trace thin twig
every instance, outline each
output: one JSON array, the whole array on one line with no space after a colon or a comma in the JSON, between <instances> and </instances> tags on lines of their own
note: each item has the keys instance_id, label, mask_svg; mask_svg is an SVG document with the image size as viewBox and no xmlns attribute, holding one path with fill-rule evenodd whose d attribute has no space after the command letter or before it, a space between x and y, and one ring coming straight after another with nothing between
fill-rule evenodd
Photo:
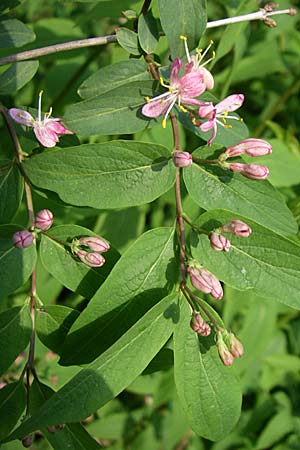
<instances>
[{"instance_id":1,"label":"thin twig","mask_svg":"<svg viewBox=\"0 0 300 450\"><path fill-rule=\"evenodd\" d=\"M216 330L219 331L222 329L208 310L203 304L203 300L202 300L195 294L190 290L186 284L182 284L181 287L181 289L186 291L190 296L191 298L195 300L200 307L208 318L213 324Z\"/></svg>"},{"instance_id":2,"label":"thin twig","mask_svg":"<svg viewBox=\"0 0 300 450\"><path fill-rule=\"evenodd\" d=\"M103 45L117 41L117 36L114 34L110 35L78 40L62 43L17 53L15 54L0 58L0 65L5 65L5 64L33 59L42 56L75 49ZM269 12L263 9L257 12L253 13L219 20L210 22L207 23L207 29L214 28L240 22L258 20L265 20L272 16L285 14L294 15L298 12L293 8L290 8L282 10Z\"/></svg>"}]
</instances>

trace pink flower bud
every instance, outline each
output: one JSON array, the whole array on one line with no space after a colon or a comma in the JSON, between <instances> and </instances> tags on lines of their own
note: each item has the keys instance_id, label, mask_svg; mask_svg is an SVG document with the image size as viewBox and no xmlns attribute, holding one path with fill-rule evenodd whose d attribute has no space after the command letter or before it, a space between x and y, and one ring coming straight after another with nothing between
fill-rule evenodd
<instances>
[{"instance_id":1,"label":"pink flower bud","mask_svg":"<svg viewBox=\"0 0 300 450\"><path fill-rule=\"evenodd\" d=\"M251 228L245 223L239 220L234 220L230 222L226 224L225 224L221 227L221 231L231 233L234 235L241 237L248 237L252 232Z\"/></svg>"},{"instance_id":2,"label":"pink flower bud","mask_svg":"<svg viewBox=\"0 0 300 450\"><path fill-rule=\"evenodd\" d=\"M230 243L229 239L215 232L211 232L209 236L211 246L214 250L219 251L229 252L231 244Z\"/></svg>"},{"instance_id":3,"label":"pink flower bud","mask_svg":"<svg viewBox=\"0 0 300 450\"><path fill-rule=\"evenodd\" d=\"M100 254L95 252L90 253L80 249L78 250L77 250L76 254L81 261L85 264L91 267L99 267L103 266L105 262L105 258Z\"/></svg>"},{"instance_id":4,"label":"pink flower bud","mask_svg":"<svg viewBox=\"0 0 300 450\"><path fill-rule=\"evenodd\" d=\"M269 170L267 167L255 164L230 163L229 163L227 167L234 172L238 172L242 174L244 176L251 179L259 180L263 180L267 178L269 174Z\"/></svg>"},{"instance_id":5,"label":"pink flower bud","mask_svg":"<svg viewBox=\"0 0 300 450\"><path fill-rule=\"evenodd\" d=\"M100 252L100 253L108 251L110 247L109 243L104 239L100 237L96 236L83 236L78 240L77 245L87 246L88 247L94 252Z\"/></svg>"},{"instance_id":6,"label":"pink flower bud","mask_svg":"<svg viewBox=\"0 0 300 450\"><path fill-rule=\"evenodd\" d=\"M43 209L36 214L35 219L35 228L40 229L38 230L46 231L52 226L53 222L53 216L52 212L48 209Z\"/></svg>"},{"instance_id":7,"label":"pink flower bud","mask_svg":"<svg viewBox=\"0 0 300 450\"><path fill-rule=\"evenodd\" d=\"M224 341L221 333L219 332L217 335L217 347L219 355L221 360L225 366L230 366L232 365L234 360L234 356L232 354L229 350Z\"/></svg>"},{"instance_id":8,"label":"pink flower bud","mask_svg":"<svg viewBox=\"0 0 300 450\"><path fill-rule=\"evenodd\" d=\"M194 310L190 324L191 328L197 333L205 337L209 335L211 333L211 329L207 322L203 319L199 312L195 311Z\"/></svg>"},{"instance_id":9,"label":"pink flower bud","mask_svg":"<svg viewBox=\"0 0 300 450\"><path fill-rule=\"evenodd\" d=\"M233 333L229 333L228 340L230 351L232 355L236 358L240 358L243 355L244 351L242 343L239 341Z\"/></svg>"},{"instance_id":10,"label":"pink flower bud","mask_svg":"<svg viewBox=\"0 0 300 450\"><path fill-rule=\"evenodd\" d=\"M181 168L190 166L191 164L192 166L192 155L188 152L175 152L173 156L173 161L175 165L176 166Z\"/></svg>"},{"instance_id":11,"label":"pink flower bud","mask_svg":"<svg viewBox=\"0 0 300 450\"><path fill-rule=\"evenodd\" d=\"M270 143L261 139L250 138L242 141L238 144L232 147L228 147L225 153L226 158L236 157L240 155L245 154L249 156L254 157L264 156L272 153L272 147Z\"/></svg>"},{"instance_id":12,"label":"pink flower bud","mask_svg":"<svg viewBox=\"0 0 300 450\"><path fill-rule=\"evenodd\" d=\"M26 448L32 447L31 446L33 442L33 435L29 435L24 437L23 437L21 441L23 446Z\"/></svg>"},{"instance_id":13,"label":"pink flower bud","mask_svg":"<svg viewBox=\"0 0 300 450\"><path fill-rule=\"evenodd\" d=\"M195 288L205 293L211 294L215 299L220 300L223 296L223 290L220 281L211 273L207 270L203 268L193 265L189 265L187 269L192 283Z\"/></svg>"},{"instance_id":14,"label":"pink flower bud","mask_svg":"<svg viewBox=\"0 0 300 450\"><path fill-rule=\"evenodd\" d=\"M14 234L12 238L14 246L18 248L24 248L28 247L32 245L34 240L34 235L30 232L27 230L22 230L15 233Z\"/></svg>"}]
</instances>

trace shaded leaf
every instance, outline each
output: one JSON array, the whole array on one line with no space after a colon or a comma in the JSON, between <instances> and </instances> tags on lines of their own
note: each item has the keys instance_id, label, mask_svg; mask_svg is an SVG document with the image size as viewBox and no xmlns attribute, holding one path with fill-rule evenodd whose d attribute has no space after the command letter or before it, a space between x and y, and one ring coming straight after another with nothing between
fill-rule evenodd
<instances>
[{"instance_id":1,"label":"shaded leaf","mask_svg":"<svg viewBox=\"0 0 300 450\"><path fill-rule=\"evenodd\" d=\"M158 43L159 37L158 27L156 19L153 16L151 11L149 11L145 14L140 14L138 21L138 36L140 44L143 50L148 54L153 53L156 49Z\"/></svg>"},{"instance_id":2,"label":"shaded leaf","mask_svg":"<svg viewBox=\"0 0 300 450\"><path fill-rule=\"evenodd\" d=\"M34 76L38 69L39 65L38 61L20 61L12 64L5 72L1 73L0 78L0 94L7 94L14 93L15 91L20 89L31 80Z\"/></svg>"},{"instance_id":3,"label":"shaded leaf","mask_svg":"<svg viewBox=\"0 0 300 450\"><path fill-rule=\"evenodd\" d=\"M18 167L12 161L4 160L0 160L0 195L1 199L0 206L0 223L9 223L16 213L20 205L23 193L23 179L21 175Z\"/></svg>"},{"instance_id":4,"label":"shaded leaf","mask_svg":"<svg viewBox=\"0 0 300 450\"><path fill-rule=\"evenodd\" d=\"M2 17L0 21L0 48L13 47L20 47L26 44L35 40L35 33L20 21L16 19L6 18L8 17Z\"/></svg>"},{"instance_id":5,"label":"shaded leaf","mask_svg":"<svg viewBox=\"0 0 300 450\"><path fill-rule=\"evenodd\" d=\"M0 440L7 436L9 432L13 429L25 408L26 400L26 393L24 385L22 381L11 383L1 388L0 393L0 414L1 418L0 425Z\"/></svg>"},{"instance_id":6,"label":"shaded leaf","mask_svg":"<svg viewBox=\"0 0 300 450\"><path fill-rule=\"evenodd\" d=\"M138 34L133 31L126 28L118 28L116 32L116 36L119 44L126 50L131 54L136 55L140 55L141 53L140 48L139 50Z\"/></svg>"}]
</instances>

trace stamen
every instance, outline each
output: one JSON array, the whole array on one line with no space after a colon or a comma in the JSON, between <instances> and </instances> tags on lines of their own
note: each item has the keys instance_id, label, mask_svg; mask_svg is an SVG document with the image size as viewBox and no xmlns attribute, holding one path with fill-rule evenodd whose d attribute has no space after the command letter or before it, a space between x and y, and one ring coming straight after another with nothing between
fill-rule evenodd
<instances>
[{"instance_id":1,"label":"stamen","mask_svg":"<svg viewBox=\"0 0 300 450\"><path fill-rule=\"evenodd\" d=\"M232 127L232 125L227 124L223 126L227 129L231 129Z\"/></svg>"},{"instance_id":2,"label":"stamen","mask_svg":"<svg viewBox=\"0 0 300 450\"><path fill-rule=\"evenodd\" d=\"M214 43L215 42L211 40L209 44L203 53L201 53L201 57L200 62L203 59L210 49L211 47ZM213 52L213 59L215 56L215 52Z\"/></svg>"},{"instance_id":3,"label":"stamen","mask_svg":"<svg viewBox=\"0 0 300 450\"><path fill-rule=\"evenodd\" d=\"M41 90L39 94L38 107L38 120L41 124L41 99L43 94L43 90Z\"/></svg>"},{"instance_id":4,"label":"stamen","mask_svg":"<svg viewBox=\"0 0 300 450\"><path fill-rule=\"evenodd\" d=\"M179 105L179 109L183 112L188 112L188 110L184 107L181 105Z\"/></svg>"},{"instance_id":5,"label":"stamen","mask_svg":"<svg viewBox=\"0 0 300 450\"><path fill-rule=\"evenodd\" d=\"M162 126L165 130L166 126L166 119L163 119L162 124Z\"/></svg>"},{"instance_id":6,"label":"stamen","mask_svg":"<svg viewBox=\"0 0 300 450\"><path fill-rule=\"evenodd\" d=\"M180 39L184 41L184 46L187 59L187 60L189 64L191 60L189 51L187 43L187 37L183 35L182 36L181 34Z\"/></svg>"},{"instance_id":7,"label":"stamen","mask_svg":"<svg viewBox=\"0 0 300 450\"><path fill-rule=\"evenodd\" d=\"M176 103L177 98L175 95L175 97L169 106L169 107L166 112L162 123L163 128L166 128L166 119L167 119L169 114L175 103Z\"/></svg>"},{"instance_id":8,"label":"stamen","mask_svg":"<svg viewBox=\"0 0 300 450\"><path fill-rule=\"evenodd\" d=\"M147 96L145 97L146 103L150 103L150 101L151 101L149 96Z\"/></svg>"}]
</instances>

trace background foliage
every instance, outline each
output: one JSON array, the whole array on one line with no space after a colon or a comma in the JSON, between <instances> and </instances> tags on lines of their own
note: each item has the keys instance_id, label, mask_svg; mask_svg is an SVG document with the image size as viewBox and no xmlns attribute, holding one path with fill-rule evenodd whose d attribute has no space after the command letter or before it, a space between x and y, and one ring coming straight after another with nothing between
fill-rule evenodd
<instances>
[{"instance_id":1,"label":"background foliage","mask_svg":"<svg viewBox=\"0 0 300 450\"><path fill-rule=\"evenodd\" d=\"M40 90L44 90L44 111L52 105L56 114L78 135L63 137L59 148L40 152L30 132L16 125L23 151L36 153L23 164L33 187L34 209L50 208L56 221L50 234L58 239L93 234L104 236L113 246L102 269L91 269L77 262L54 240L43 235L37 256L34 246L21 251L12 247L11 235L28 224L21 173L12 162L14 151L4 120L0 119L0 198L0 257L1 281L0 295L1 375L5 385L0 391L0 438L5 438L17 424L22 426L11 441L1 444L3 450L23 448L18 438L39 429L32 448L39 450L67 448L93 450L98 448L160 450L300 449L299 394L300 390L299 239L297 228L300 218L299 92L300 60L299 16L277 16L278 28L272 29L259 22L243 23L207 30L200 43L203 48L213 38L217 55L210 65L215 77L214 95L219 99L233 92L243 92L247 98L241 113L252 137L266 138L273 145L273 155L259 161L269 166L271 185L235 177L230 189L218 171L210 172L194 165L185 171L184 211L202 228L212 221L226 222L232 218L244 218L254 231L248 243L233 240L230 254L212 254L206 237L189 236L194 255L226 283L224 299L216 307L226 326L237 334L245 346L245 355L234 363L234 369L223 367L215 354L213 338L197 338L188 326L189 314L186 304L179 313L175 285L179 276L174 254L174 221L176 216L174 190L175 169L170 159L173 143L170 123L165 130L154 121L147 122L138 112L146 96L158 91L139 52L153 53L163 66L169 64L169 41L172 58L183 52L177 35L188 33L192 48L198 45L207 20L192 13L199 1L152 1L152 14L138 18L138 36L133 31L133 20L126 19L120 11L140 12L143 2L134 0L110 1L2 0L0 7L0 56L61 42L117 32L118 43L44 56L37 61L24 61L0 67L0 98L5 107L35 107ZM41 382L32 384L30 407L32 418L23 423L27 394L20 379L31 332L28 300L29 277L37 262L37 293L44 305L37 312L36 370ZM208 1L207 21L256 11L259 6L255 0ZM185 127L183 117L180 132L182 148L203 156L204 140ZM238 138L229 133L217 137L216 144L230 145ZM185 30L179 29L178 13L193 21ZM297 6L298 2L281 0L280 8ZM240 140L248 131L242 126L234 130ZM241 260L248 273L246 278L236 269ZM66 422L66 427L53 433L49 427ZM158 16L166 36L159 36ZM241 384L243 395L242 412L239 418ZM218 145L205 152L218 152Z\"/></svg>"}]
</instances>

